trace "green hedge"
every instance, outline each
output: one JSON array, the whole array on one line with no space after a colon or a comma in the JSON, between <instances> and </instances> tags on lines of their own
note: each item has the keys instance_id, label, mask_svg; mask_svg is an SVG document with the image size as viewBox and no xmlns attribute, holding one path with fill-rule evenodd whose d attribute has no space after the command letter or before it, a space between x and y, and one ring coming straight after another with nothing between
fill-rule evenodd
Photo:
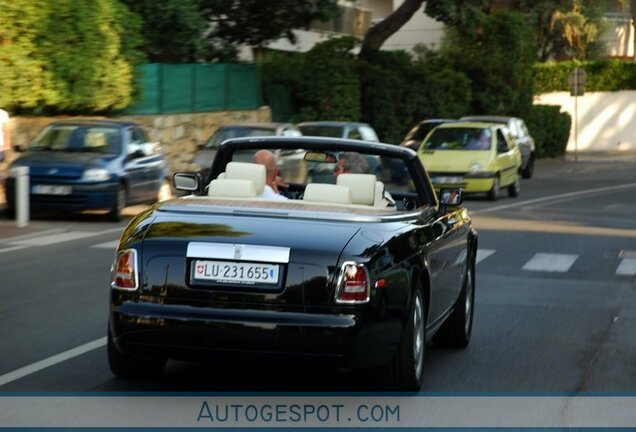
<instances>
[{"instance_id":1,"label":"green hedge","mask_svg":"<svg viewBox=\"0 0 636 432\"><path fill-rule=\"evenodd\" d=\"M535 140L536 150L537 157L554 157L561 156L565 154L570 132L572 120L569 114L560 112L560 106L546 105L534 105L529 111L525 119L529 131Z\"/></svg>"},{"instance_id":2,"label":"green hedge","mask_svg":"<svg viewBox=\"0 0 636 432\"><path fill-rule=\"evenodd\" d=\"M567 61L555 63L537 63L534 67L535 76L534 83L535 93L542 93L558 91L569 91L568 78L569 73L576 67L582 67L588 75L585 85L585 91L615 91L636 89L636 62L615 59L610 60L590 61L585 62Z\"/></svg>"}]
</instances>

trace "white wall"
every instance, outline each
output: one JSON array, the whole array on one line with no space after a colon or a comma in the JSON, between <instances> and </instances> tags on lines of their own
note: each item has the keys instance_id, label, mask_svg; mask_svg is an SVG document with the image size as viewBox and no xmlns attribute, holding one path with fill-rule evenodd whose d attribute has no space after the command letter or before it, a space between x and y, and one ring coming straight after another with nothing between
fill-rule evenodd
<instances>
[{"instance_id":1,"label":"white wall","mask_svg":"<svg viewBox=\"0 0 636 432\"><path fill-rule=\"evenodd\" d=\"M636 151L636 91L621 91L619 92L588 92L577 98L578 136L577 151ZM568 112L572 118L572 126L567 151L572 153L575 149L574 125L575 119L575 98L566 91L536 95L534 104L560 105L563 112Z\"/></svg>"}]
</instances>

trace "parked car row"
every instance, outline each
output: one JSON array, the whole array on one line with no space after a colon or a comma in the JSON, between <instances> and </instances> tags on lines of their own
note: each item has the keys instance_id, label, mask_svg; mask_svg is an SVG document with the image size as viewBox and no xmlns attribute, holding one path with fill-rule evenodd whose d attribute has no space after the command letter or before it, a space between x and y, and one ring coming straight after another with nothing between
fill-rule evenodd
<instances>
[{"instance_id":1,"label":"parked car row","mask_svg":"<svg viewBox=\"0 0 636 432\"><path fill-rule=\"evenodd\" d=\"M466 193L485 192L490 200L498 199L501 189L506 188L511 197L519 196L521 183L520 178L531 178L534 172L535 152L535 144L523 120L516 117L494 116L468 116L457 119L427 119L415 125L406 136L401 145L415 150L426 168L436 190L451 186L463 188Z\"/></svg>"},{"instance_id":2,"label":"parked car row","mask_svg":"<svg viewBox=\"0 0 636 432\"><path fill-rule=\"evenodd\" d=\"M172 196L167 161L158 142L152 142L142 127L134 122L103 120L64 120L52 123L43 129L26 149L14 148L22 154L12 164L5 183L8 216L14 218L16 206L14 167L28 167L30 179L30 208L35 209L74 211L105 209L112 220L120 221L124 207L133 204L160 201ZM529 179L533 176L535 155L534 142L522 120L514 117L472 116L459 119L427 119L415 125L407 135L401 145L415 150L428 171L436 190L449 186L464 188L466 192L486 192L491 199L497 199L502 188L507 188L510 196L517 196L520 189L519 175ZM245 137L280 136L297 137L302 135L379 142L378 135L369 124L357 122L316 121L297 124L285 123L263 123L223 125L198 149L192 160L203 180L207 179L212 163L221 143L229 139ZM309 175L314 181L333 182L333 168L327 164L308 164L294 155L280 154L279 162L291 181ZM372 173L382 179L399 182L406 176L378 155L368 159ZM481 134L488 135L482 152L475 152L469 137Z\"/></svg>"}]
</instances>

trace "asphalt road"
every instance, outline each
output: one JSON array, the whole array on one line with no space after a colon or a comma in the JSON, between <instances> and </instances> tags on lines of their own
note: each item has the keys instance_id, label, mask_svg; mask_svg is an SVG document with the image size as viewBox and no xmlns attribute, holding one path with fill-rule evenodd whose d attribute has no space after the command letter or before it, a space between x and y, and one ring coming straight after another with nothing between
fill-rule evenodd
<instances>
[{"instance_id":1,"label":"asphalt road","mask_svg":"<svg viewBox=\"0 0 636 432\"><path fill-rule=\"evenodd\" d=\"M515 393L520 392L633 392L636 388L636 158L582 160L578 162L539 161L535 178L523 181L521 196L490 202L480 197L468 197L466 201L480 235L476 307L473 339L469 348L459 351L428 348L423 392ZM24 235L16 236L5 221L0 224L0 232L11 233L0 239L0 392L223 391L361 391L381 389L369 372L338 373L305 369L302 364L290 365L231 364L170 362L162 378L151 382L127 382L114 378L107 366L105 340L109 293L109 269L116 241L123 225L108 223L91 214L70 220L55 218L36 219Z\"/></svg>"}]
</instances>

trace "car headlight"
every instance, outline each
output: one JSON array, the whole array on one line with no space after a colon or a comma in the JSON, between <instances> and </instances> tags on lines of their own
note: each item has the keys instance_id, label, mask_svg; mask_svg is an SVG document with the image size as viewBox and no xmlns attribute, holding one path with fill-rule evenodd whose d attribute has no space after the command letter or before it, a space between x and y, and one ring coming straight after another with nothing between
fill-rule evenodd
<instances>
[{"instance_id":1,"label":"car headlight","mask_svg":"<svg viewBox=\"0 0 636 432\"><path fill-rule=\"evenodd\" d=\"M108 170L101 168L93 168L85 171L82 180L89 182L102 181L106 181L110 179L111 175Z\"/></svg>"},{"instance_id":2,"label":"car headlight","mask_svg":"<svg viewBox=\"0 0 636 432\"><path fill-rule=\"evenodd\" d=\"M471 165L469 169L469 173L472 174L480 173L484 171L484 167L483 165L479 163L474 163L476 164Z\"/></svg>"}]
</instances>

